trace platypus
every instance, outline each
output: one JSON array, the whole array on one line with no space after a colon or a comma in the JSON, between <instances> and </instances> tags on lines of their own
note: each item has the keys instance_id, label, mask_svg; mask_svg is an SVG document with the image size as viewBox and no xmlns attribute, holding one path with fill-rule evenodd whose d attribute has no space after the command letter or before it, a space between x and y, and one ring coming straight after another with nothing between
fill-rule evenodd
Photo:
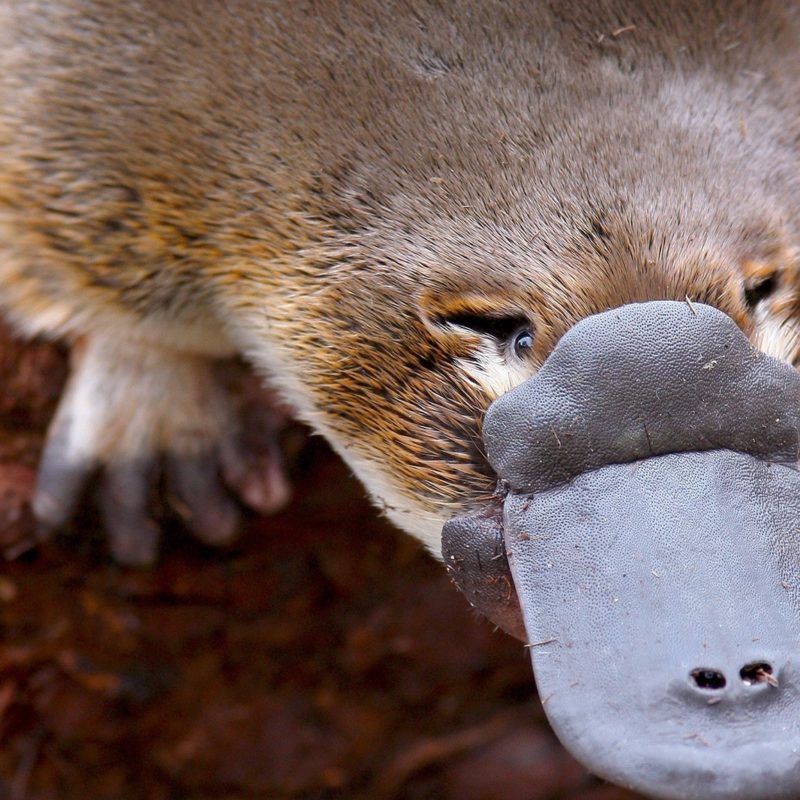
<instances>
[{"instance_id":1,"label":"platypus","mask_svg":"<svg viewBox=\"0 0 800 800\"><path fill-rule=\"evenodd\" d=\"M34 507L43 537L68 521L94 474L113 556L124 564L150 563L157 554L159 531L148 504L154 483L166 480L189 527L204 541L223 544L235 534L239 513L232 493L262 512L282 506L288 491L276 468L252 469L231 400L216 379L215 362L238 353L342 456L389 518L439 555L444 522L485 508L498 491L498 474L487 455L482 426L489 405L534 377L560 339L583 319L634 303L677 301L714 307L734 323L758 350L794 366L798 360L800 189L800 3L763 0L641 0L330 2L151 0L0 0L0 304L21 333L65 339L73 347L73 371L44 446Z\"/></svg>"}]
</instances>

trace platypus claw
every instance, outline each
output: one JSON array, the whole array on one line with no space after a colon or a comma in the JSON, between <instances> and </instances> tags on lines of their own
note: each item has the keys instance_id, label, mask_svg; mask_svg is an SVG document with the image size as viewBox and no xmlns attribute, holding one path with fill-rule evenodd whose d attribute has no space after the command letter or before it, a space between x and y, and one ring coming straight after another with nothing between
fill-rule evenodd
<instances>
[{"instance_id":1,"label":"platypus claw","mask_svg":"<svg viewBox=\"0 0 800 800\"><path fill-rule=\"evenodd\" d=\"M290 491L276 438L286 418L269 406L254 377L237 364L216 365L209 360L130 343L124 348L88 341L75 351L73 374L48 433L33 501L38 541L43 541L70 522L87 491L95 495L112 556L120 564L143 567L156 561L162 525L153 510L161 505L203 543L218 546L232 542L239 531L242 511L235 498L262 514L277 512L288 502Z\"/></svg>"}]
</instances>

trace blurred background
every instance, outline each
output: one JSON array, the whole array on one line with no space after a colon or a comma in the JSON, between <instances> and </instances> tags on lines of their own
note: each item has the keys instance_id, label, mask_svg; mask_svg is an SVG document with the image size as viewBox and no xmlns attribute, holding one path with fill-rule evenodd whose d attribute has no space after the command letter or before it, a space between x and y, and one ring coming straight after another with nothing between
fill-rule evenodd
<instances>
[{"instance_id":1,"label":"blurred background","mask_svg":"<svg viewBox=\"0 0 800 800\"><path fill-rule=\"evenodd\" d=\"M637 795L601 783L569 757L551 734L536 696L529 659L522 646L475 615L438 564L409 537L390 528L368 504L361 487L321 440L292 425L285 434L288 467L296 490L289 509L270 519L251 518L236 547L215 551L202 547L176 529L168 532L158 567L143 571L122 570L108 561L96 523L88 513L60 540L36 551L25 551L33 527L28 506L42 436L66 374L65 352L46 344L21 345L0 328L0 547L5 558L0 561L0 800L211 800L308 798L488 800L635 800Z\"/></svg>"}]
</instances>

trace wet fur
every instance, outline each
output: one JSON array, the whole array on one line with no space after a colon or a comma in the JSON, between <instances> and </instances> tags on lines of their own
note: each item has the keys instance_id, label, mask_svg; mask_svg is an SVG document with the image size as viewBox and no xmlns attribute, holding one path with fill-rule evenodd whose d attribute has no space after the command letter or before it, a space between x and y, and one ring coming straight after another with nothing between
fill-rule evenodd
<instances>
[{"instance_id":1,"label":"wet fur","mask_svg":"<svg viewBox=\"0 0 800 800\"><path fill-rule=\"evenodd\" d=\"M788 359L795 358L800 188L800 6L782 2L272 2L5 0L0 5L0 295L11 316L26 332L136 340L210 357L240 350L345 457L392 519L436 549L443 519L493 492L494 478L480 451L482 413L495 396L533 373L563 332L585 315L640 299L687 298L720 306L763 346ZM526 319L536 333L534 353L522 360L492 339L447 322L469 313ZM773 275L778 293L754 311L745 303L745 289Z\"/></svg>"}]
</instances>

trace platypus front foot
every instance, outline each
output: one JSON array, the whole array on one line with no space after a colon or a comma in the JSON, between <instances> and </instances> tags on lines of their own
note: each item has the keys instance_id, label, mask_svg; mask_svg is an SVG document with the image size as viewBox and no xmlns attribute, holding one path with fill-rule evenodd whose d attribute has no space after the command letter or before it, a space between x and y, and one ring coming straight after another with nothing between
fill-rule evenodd
<instances>
[{"instance_id":1,"label":"platypus front foot","mask_svg":"<svg viewBox=\"0 0 800 800\"><path fill-rule=\"evenodd\" d=\"M49 430L40 466L33 507L38 523L37 537L42 541L70 521L87 492L94 492L114 559L124 565L147 565L157 558L161 522L154 511L159 493L170 509L200 541L212 545L224 545L236 538L242 513L234 495L259 513L273 513L285 505L290 494L276 439L283 419L265 406L257 421L244 427L235 398L242 395L229 392L231 379L241 381L234 365L136 340L119 341L92 335L74 347L72 373Z\"/></svg>"}]
</instances>

